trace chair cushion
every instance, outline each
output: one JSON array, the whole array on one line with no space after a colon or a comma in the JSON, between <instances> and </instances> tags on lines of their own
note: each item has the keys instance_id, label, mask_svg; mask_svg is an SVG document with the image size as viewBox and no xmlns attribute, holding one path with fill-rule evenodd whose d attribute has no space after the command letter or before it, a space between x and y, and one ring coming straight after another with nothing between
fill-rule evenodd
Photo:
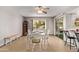
<instances>
[{"instance_id":1,"label":"chair cushion","mask_svg":"<svg viewBox=\"0 0 79 59\"><path fill-rule=\"evenodd\" d=\"M32 38L32 43L40 43L40 39L34 38Z\"/></svg>"}]
</instances>

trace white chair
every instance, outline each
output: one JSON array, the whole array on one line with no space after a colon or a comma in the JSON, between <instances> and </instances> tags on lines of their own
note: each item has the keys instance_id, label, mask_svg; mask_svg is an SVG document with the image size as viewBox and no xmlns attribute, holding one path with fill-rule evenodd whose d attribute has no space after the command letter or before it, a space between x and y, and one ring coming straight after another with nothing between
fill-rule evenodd
<instances>
[{"instance_id":1,"label":"white chair","mask_svg":"<svg viewBox=\"0 0 79 59\"><path fill-rule=\"evenodd\" d=\"M39 47L38 45L39 48L38 47L39 50L40 52L41 50L41 36L37 33L33 33L33 37L30 39L32 39L31 43L32 41L32 50L33 52L37 44L39 44Z\"/></svg>"},{"instance_id":2,"label":"white chair","mask_svg":"<svg viewBox=\"0 0 79 59\"><path fill-rule=\"evenodd\" d=\"M47 49L48 45L48 38L49 36L47 32L47 28L46 30L45 28L44 33L41 33L43 37L42 38L43 45L44 47L43 48Z\"/></svg>"},{"instance_id":3,"label":"white chair","mask_svg":"<svg viewBox=\"0 0 79 59\"><path fill-rule=\"evenodd\" d=\"M40 42L41 41L41 36L40 33L36 31L36 32L34 31L33 33L32 31L28 30L28 35L27 35L27 44L28 44L28 48L31 48L33 52L36 45L39 44L40 50L41 51L41 43ZM39 40L40 40L40 41Z\"/></svg>"},{"instance_id":4,"label":"white chair","mask_svg":"<svg viewBox=\"0 0 79 59\"><path fill-rule=\"evenodd\" d=\"M41 31L37 31L31 32L33 31L28 30L27 41L29 49L31 45L32 46L32 50L33 52L35 47L38 43L39 44L40 50L41 52L42 47L46 49L47 49L48 45L48 38L47 29L44 29L46 30L39 32ZM32 41L34 40L38 41L36 42ZM40 39L40 43L39 41Z\"/></svg>"},{"instance_id":5,"label":"white chair","mask_svg":"<svg viewBox=\"0 0 79 59\"><path fill-rule=\"evenodd\" d=\"M26 48L30 48L31 42L32 35L32 31L30 30L28 30L27 39L27 45L28 47Z\"/></svg>"}]
</instances>

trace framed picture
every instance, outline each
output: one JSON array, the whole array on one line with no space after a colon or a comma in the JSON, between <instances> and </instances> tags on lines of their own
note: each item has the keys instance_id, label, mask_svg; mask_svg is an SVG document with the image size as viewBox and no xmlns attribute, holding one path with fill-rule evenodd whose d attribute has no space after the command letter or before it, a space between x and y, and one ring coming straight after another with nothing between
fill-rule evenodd
<instances>
[{"instance_id":1,"label":"framed picture","mask_svg":"<svg viewBox=\"0 0 79 59\"><path fill-rule=\"evenodd\" d=\"M79 18L76 18L75 22L75 26L79 26Z\"/></svg>"}]
</instances>

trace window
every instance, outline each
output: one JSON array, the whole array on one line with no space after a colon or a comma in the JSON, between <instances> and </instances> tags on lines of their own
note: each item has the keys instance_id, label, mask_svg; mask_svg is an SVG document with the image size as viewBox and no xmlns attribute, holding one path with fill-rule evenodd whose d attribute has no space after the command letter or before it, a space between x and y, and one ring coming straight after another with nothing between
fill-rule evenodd
<instances>
[{"instance_id":1,"label":"window","mask_svg":"<svg viewBox=\"0 0 79 59\"><path fill-rule=\"evenodd\" d=\"M33 29L45 29L45 20L33 20Z\"/></svg>"}]
</instances>

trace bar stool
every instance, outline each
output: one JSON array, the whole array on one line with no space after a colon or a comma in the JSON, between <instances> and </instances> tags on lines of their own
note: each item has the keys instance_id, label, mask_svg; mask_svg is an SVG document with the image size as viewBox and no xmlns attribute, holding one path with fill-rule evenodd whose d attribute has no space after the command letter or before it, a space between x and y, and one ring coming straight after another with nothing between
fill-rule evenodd
<instances>
[{"instance_id":1,"label":"bar stool","mask_svg":"<svg viewBox=\"0 0 79 59\"><path fill-rule=\"evenodd\" d=\"M76 39L78 39L74 36L71 36L69 32L70 31L64 31L66 37L65 46L68 42L68 38L70 41L70 51L72 46L71 44L72 44L71 40L72 41L73 40L73 45L76 45L74 47L78 48L77 47ZM73 35L73 34L72 33L72 35Z\"/></svg>"},{"instance_id":2,"label":"bar stool","mask_svg":"<svg viewBox=\"0 0 79 59\"><path fill-rule=\"evenodd\" d=\"M79 43L79 33L76 33L75 31L76 38L77 36L77 40Z\"/></svg>"}]
</instances>

